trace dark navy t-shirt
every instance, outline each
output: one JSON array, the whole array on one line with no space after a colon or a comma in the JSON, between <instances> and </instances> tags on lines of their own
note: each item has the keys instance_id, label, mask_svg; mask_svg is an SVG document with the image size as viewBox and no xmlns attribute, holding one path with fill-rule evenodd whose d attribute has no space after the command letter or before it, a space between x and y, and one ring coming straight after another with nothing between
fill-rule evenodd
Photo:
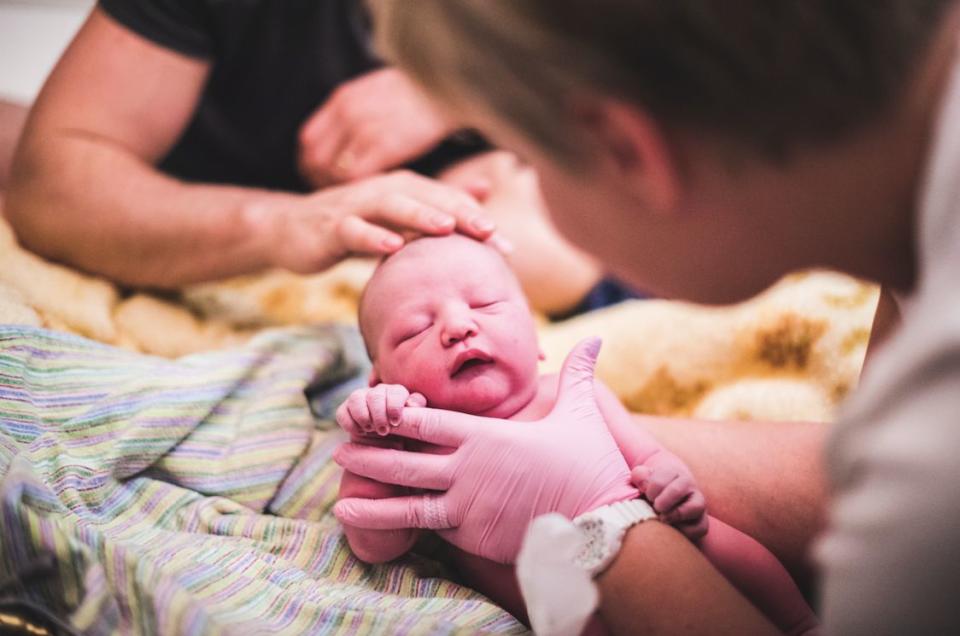
<instances>
[{"instance_id":1,"label":"dark navy t-shirt","mask_svg":"<svg viewBox=\"0 0 960 636\"><path fill-rule=\"evenodd\" d=\"M304 191L308 189L297 170L297 136L301 126L341 83L382 66L370 48L370 25L361 0L99 0L99 7L123 26L162 46L212 63L211 73L196 112L186 131L160 166L163 171L186 180ZM428 173L482 148L482 141L457 141L447 142L411 167Z\"/></svg>"}]
</instances>

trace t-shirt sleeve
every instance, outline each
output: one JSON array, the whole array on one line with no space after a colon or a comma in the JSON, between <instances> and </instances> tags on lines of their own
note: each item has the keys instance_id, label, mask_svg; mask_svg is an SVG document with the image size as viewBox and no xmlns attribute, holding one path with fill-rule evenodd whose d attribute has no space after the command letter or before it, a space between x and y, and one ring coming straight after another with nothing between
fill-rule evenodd
<instances>
[{"instance_id":1,"label":"t-shirt sleeve","mask_svg":"<svg viewBox=\"0 0 960 636\"><path fill-rule=\"evenodd\" d=\"M908 388L891 398L887 406L872 413L846 442L843 460L845 476L833 494L829 529L817 548L823 575L823 615L828 633L847 635L960 633L960 604L957 599L960 582L960 457L960 352L954 352L912 378Z\"/></svg>"},{"instance_id":2,"label":"t-shirt sleeve","mask_svg":"<svg viewBox=\"0 0 960 636\"><path fill-rule=\"evenodd\" d=\"M213 55L213 41L206 12L206 3L201 0L98 0L98 7L126 28L159 45L191 57L207 59Z\"/></svg>"}]
</instances>

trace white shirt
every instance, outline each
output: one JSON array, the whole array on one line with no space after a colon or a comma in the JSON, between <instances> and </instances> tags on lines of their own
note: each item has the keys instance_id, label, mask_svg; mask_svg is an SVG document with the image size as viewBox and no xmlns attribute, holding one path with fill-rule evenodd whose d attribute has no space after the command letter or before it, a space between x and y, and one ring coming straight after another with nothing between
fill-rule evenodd
<instances>
[{"instance_id":1,"label":"white shirt","mask_svg":"<svg viewBox=\"0 0 960 636\"><path fill-rule=\"evenodd\" d=\"M867 367L858 390L845 407L828 451L828 466L833 489L828 531L818 545L817 554L824 576L822 611L827 634L960 634L960 62L956 64L943 101L919 203L918 252L920 259L919 286L903 306L903 326Z\"/></svg>"}]
</instances>

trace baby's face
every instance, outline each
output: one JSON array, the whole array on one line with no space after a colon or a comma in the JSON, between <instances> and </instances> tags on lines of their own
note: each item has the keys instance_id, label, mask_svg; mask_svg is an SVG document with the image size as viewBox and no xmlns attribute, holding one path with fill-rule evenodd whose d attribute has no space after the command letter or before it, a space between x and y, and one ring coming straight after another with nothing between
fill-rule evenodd
<instances>
[{"instance_id":1,"label":"baby's face","mask_svg":"<svg viewBox=\"0 0 960 636\"><path fill-rule=\"evenodd\" d=\"M386 261L377 272L365 293L362 325L373 359L376 381L402 385L425 396L430 407L496 416L510 416L531 400L537 388L537 362L540 357L534 322L517 280L500 255L491 248L466 237L454 236L417 240Z\"/></svg>"}]
</instances>

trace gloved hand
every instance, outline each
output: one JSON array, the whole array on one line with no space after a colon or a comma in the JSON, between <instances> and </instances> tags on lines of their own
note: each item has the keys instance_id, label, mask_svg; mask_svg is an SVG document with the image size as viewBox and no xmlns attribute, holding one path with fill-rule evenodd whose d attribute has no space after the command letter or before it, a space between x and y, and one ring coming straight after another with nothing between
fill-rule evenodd
<instances>
[{"instance_id":1,"label":"gloved hand","mask_svg":"<svg viewBox=\"0 0 960 636\"><path fill-rule=\"evenodd\" d=\"M451 455L434 455L345 444L333 456L344 469L382 482L440 492L433 494L377 500L343 499L334 506L334 514L345 524L369 529L432 528L452 544L472 554L503 563L514 563L528 523L542 514L557 512L571 518L604 505L635 498L640 494L630 483L630 471L606 425L594 397L594 370L600 339L589 339L576 346L563 365L557 402L549 415L537 422L506 421L432 409L406 408L401 421L390 433L456 449Z\"/></svg>"}]
</instances>

